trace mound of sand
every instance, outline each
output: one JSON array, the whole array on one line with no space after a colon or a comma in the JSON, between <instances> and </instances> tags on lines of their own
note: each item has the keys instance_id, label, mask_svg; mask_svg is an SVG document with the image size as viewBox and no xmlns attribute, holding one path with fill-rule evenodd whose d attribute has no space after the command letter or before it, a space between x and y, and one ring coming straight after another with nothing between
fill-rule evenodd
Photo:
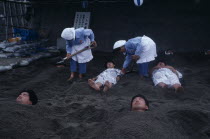
<instances>
[{"instance_id":1,"label":"mound of sand","mask_svg":"<svg viewBox=\"0 0 210 139\"><path fill-rule=\"evenodd\" d=\"M183 83L186 92L177 95L173 90L154 87L151 79L142 80L138 78L137 73L130 73L123 77L111 90L106 93L93 91L87 84L87 79L95 76L104 70L103 62L108 58L101 54L95 56L94 60L88 64L88 73L83 80L76 79L71 82L66 82L70 73L68 67L60 68L56 68L54 64L59 58L46 59L38 61L28 67L19 68L0 74L0 109L1 113L0 118L0 138L34 139L36 138L47 139L92 138L121 139L132 139L137 138L148 139L159 138L163 139L168 138L172 139L193 138L210 138L210 93L210 78L209 73L210 69L208 57L186 56L179 55L168 58L162 57L166 62L180 70L183 74L184 78ZM37 94L39 98L39 102L36 106L31 106L16 104L15 100L19 90L24 88L32 88ZM130 112L130 101L133 96L139 93L145 95L150 102L150 109L146 112Z\"/></svg>"}]
</instances>

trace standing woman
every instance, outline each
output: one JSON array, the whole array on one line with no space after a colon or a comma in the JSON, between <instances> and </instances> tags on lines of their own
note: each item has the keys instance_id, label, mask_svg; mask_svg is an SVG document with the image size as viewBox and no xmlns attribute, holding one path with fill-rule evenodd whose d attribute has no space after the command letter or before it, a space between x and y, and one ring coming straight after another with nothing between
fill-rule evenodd
<instances>
[{"instance_id":1,"label":"standing woman","mask_svg":"<svg viewBox=\"0 0 210 139\"><path fill-rule=\"evenodd\" d=\"M132 60L132 59L137 61L136 62L138 65L139 73L140 77L148 77L148 67L150 62L156 59L154 58L157 57L156 49L156 45L154 41L150 38L144 35L143 37L137 37L130 39L126 42L125 40L120 40L115 43L113 48L115 51L119 51L125 54L126 56L122 69L122 73L126 73L126 69L129 65Z\"/></svg>"},{"instance_id":2,"label":"standing woman","mask_svg":"<svg viewBox=\"0 0 210 139\"><path fill-rule=\"evenodd\" d=\"M65 28L60 36L66 40L66 48L67 54L66 56L68 60L71 56L73 54L91 45L91 44L95 46L97 45L94 38L94 34L92 30L91 29L77 28L79 29L69 28ZM72 80L75 76L75 72L78 72L79 74L79 78L81 78L84 76L82 75L86 73L86 63L92 60L93 58L92 52L91 49L88 49L72 57L70 61L71 64L70 65L71 74L68 80Z\"/></svg>"}]
</instances>

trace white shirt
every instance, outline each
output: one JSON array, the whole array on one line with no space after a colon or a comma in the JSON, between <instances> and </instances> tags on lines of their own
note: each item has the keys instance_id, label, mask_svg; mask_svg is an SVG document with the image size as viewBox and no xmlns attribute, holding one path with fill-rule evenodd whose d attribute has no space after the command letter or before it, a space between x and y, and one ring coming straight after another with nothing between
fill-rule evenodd
<instances>
[{"instance_id":1,"label":"white shirt","mask_svg":"<svg viewBox=\"0 0 210 139\"><path fill-rule=\"evenodd\" d=\"M120 75L121 71L121 70L113 68L109 68L107 69L101 73L97 76L98 78L98 80L108 81L114 84L116 84L117 80L116 82L116 77Z\"/></svg>"}]
</instances>

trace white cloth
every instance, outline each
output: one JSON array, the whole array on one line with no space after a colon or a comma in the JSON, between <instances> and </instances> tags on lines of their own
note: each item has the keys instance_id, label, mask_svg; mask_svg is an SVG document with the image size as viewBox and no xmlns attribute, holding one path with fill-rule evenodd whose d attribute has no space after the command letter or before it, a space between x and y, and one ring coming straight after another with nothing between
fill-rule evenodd
<instances>
[{"instance_id":1,"label":"white cloth","mask_svg":"<svg viewBox=\"0 0 210 139\"><path fill-rule=\"evenodd\" d=\"M115 49L123 46L124 44L125 46L126 40L120 40L116 42L115 43L113 47L113 49Z\"/></svg>"},{"instance_id":2,"label":"white cloth","mask_svg":"<svg viewBox=\"0 0 210 139\"><path fill-rule=\"evenodd\" d=\"M161 83L161 82L166 84L170 86L171 86L175 84L180 84L181 86L180 80L179 82L179 77L177 77L177 75L169 69L167 68L159 68L161 69L154 70L152 74L152 78L155 86L160 83ZM181 78L182 76L180 72L179 71L178 73Z\"/></svg>"},{"instance_id":3,"label":"white cloth","mask_svg":"<svg viewBox=\"0 0 210 139\"><path fill-rule=\"evenodd\" d=\"M66 40L70 40L75 39L75 29L73 28L66 28L62 31L61 36L62 38Z\"/></svg>"},{"instance_id":4,"label":"white cloth","mask_svg":"<svg viewBox=\"0 0 210 139\"><path fill-rule=\"evenodd\" d=\"M73 60L78 62L79 63L85 63L90 61L94 58L93 57L91 49L84 51L72 57ZM72 54L76 53L76 52L81 50L90 45L90 40L88 37L82 44L78 45L73 45L71 53Z\"/></svg>"},{"instance_id":5,"label":"white cloth","mask_svg":"<svg viewBox=\"0 0 210 139\"><path fill-rule=\"evenodd\" d=\"M106 81L110 81L108 82L115 84L117 83L116 78L116 77L120 75L121 71L121 70L113 68L109 68L107 69L101 73L97 76L97 80L94 82L97 83L98 82L102 84L103 85L104 85Z\"/></svg>"},{"instance_id":6,"label":"white cloth","mask_svg":"<svg viewBox=\"0 0 210 139\"><path fill-rule=\"evenodd\" d=\"M155 60L155 57L157 57L156 46L155 42L150 38L144 35L141 39L141 42L142 50L140 54L140 58L139 61L138 59L136 63L142 63L149 62Z\"/></svg>"}]
</instances>

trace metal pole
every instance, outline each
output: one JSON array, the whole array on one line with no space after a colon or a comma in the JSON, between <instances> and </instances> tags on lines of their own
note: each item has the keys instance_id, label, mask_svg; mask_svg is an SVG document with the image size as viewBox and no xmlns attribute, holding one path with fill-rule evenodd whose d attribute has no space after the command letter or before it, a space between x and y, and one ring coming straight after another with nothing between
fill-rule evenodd
<instances>
[{"instance_id":1,"label":"metal pole","mask_svg":"<svg viewBox=\"0 0 210 139\"><path fill-rule=\"evenodd\" d=\"M31 28L19 26L16 26L12 25L14 26L8 25L0 24L0 26L5 26L18 28L27 29L33 29Z\"/></svg>"},{"instance_id":2,"label":"metal pole","mask_svg":"<svg viewBox=\"0 0 210 139\"><path fill-rule=\"evenodd\" d=\"M27 5L24 5L24 11L26 14ZM27 1L28 0L24 0L25 4Z\"/></svg>"},{"instance_id":3,"label":"metal pole","mask_svg":"<svg viewBox=\"0 0 210 139\"><path fill-rule=\"evenodd\" d=\"M6 18L5 21L6 26L5 29L5 36L6 34L5 39L6 41L8 38L8 18ZM3 4L4 16L7 16L6 9L6 3L4 1Z\"/></svg>"},{"instance_id":4,"label":"metal pole","mask_svg":"<svg viewBox=\"0 0 210 139\"><path fill-rule=\"evenodd\" d=\"M19 4L21 15L23 15L22 5L20 4ZM22 25L24 28L24 20L22 16L21 19Z\"/></svg>"},{"instance_id":5,"label":"metal pole","mask_svg":"<svg viewBox=\"0 0 210 139\"><path fill-rule=\"evenodd\" d=\"M13 15L13 16L1 17L0 18L8 18L15 17L24 16L26 15Z\"/></svg>"},{"instance_id":6,"label":"metal pole","mask_svg":"<svg viewBox=\"0 0 210 139\"><path fill-rule=\"evenodd\" d=\"M18 15L18 11L16 5L16 3L14 3L14 9L16 13L16 15ZM16 23L18 27L19 25L19 23L18 16L16 16Z\"/></svg>"},{"instance_id":7,"label":"metal pole","mask_svg":"<svg viewBox=\"0 0 210 139\"><path fill-rule=\"evenodd\" d=\"M8 5L9 3L9 8L10 16L13 16L12 15L11 5L9 1ZM12 17L10 18L11 24L11 26L13 26L13 19ZM13 27L12 28L12 32L14 32L14 31ZM13 34L13 36L14 36L14 35Z\"/></svg>"}]
</instances>

